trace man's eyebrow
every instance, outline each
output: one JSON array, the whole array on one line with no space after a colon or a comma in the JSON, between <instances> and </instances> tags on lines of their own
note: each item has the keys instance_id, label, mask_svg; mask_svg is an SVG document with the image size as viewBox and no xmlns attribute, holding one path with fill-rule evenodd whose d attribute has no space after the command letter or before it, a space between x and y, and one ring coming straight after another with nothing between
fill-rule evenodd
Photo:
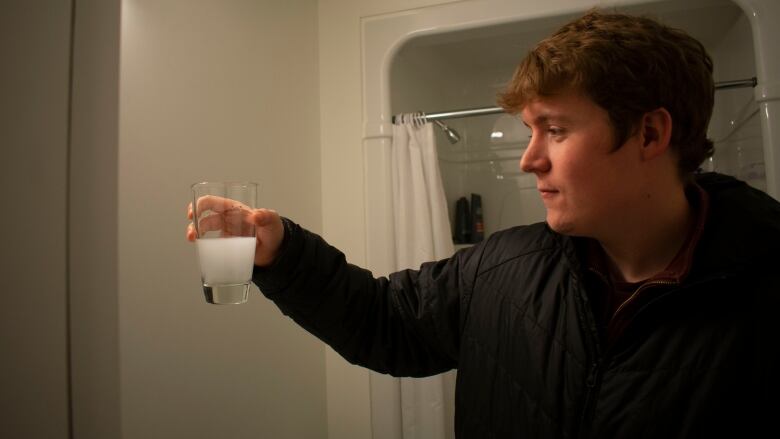
<instances>
[{"instance_id":1,"label":"man's eyebrow","mask_svg":"<svg viewBox=\"0 0 780 439\"><path fill-rule=\"evenodd\" d=\"M572 119L564 115L558 114L541 114L532 119L532 123L535 124L561 123L568 123L572 122ZM525 125L530 128L529 124L525 120L521 118L521 122Z\"/></svg>"}]
</instances>

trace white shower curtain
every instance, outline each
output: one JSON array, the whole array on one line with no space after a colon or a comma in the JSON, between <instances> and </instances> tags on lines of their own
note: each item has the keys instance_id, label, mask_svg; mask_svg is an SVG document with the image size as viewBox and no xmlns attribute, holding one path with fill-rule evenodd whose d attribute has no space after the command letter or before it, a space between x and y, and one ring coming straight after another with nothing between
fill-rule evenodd
<instances>
[{"instance_id":1,"label":"white shower curtain","mask_svg":"<svg viewBox=\"0 0 780 439\"><path fill-rule=\"evenodd\" d=\"M395 253L396 269L417 268L424 262L450 257L454 251L445 195L440 174L432 123L425 123L419 114L400 115L401 121L393 126L392 154L391 166L395 239ZM454 371L445 374L420 379L400 378L401 411L403 439L449 439L454 437L453 428Z\"/></svg>"}]
</instances>

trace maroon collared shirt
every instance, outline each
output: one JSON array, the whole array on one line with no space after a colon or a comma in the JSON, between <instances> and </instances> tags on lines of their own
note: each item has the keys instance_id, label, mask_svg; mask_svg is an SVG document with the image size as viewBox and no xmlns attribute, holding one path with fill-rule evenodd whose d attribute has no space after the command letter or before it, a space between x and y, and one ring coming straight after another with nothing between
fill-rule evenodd
<instances>
[{"instance_id":1,"label":"maroon collared shirt","mask_svg":"<svg viewBox=\"0 0 780 439\"><path fill-rule=\"evenodd\" d=\"M708 213L708 194L695 183L685 192L695 216L692 226L683 244L674 258L665 269L648 279L638 282L628 282L616 280L611 276L603 249L596 240L588 239L584 242L584 258L588 274L587 286L589 296L602 338L609 347L622 334L636 311L663 288L680 284L689 273L695 249L704 228Z\"/></svg>"}]
</instances>

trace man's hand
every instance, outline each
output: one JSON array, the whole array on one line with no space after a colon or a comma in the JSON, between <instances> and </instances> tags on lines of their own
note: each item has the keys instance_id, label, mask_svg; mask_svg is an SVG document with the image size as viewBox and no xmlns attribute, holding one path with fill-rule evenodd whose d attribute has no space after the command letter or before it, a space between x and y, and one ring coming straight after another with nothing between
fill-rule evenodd
<instances>
[{"instance_id":1,"label":"man's hand","mask_svg":"<svg viewBox=\"0 0 780 439\"><path fill-rule=\"evenodd\" d=\"M256 245L254 263L261 267L270 265L275 259L284 236L284 227L280 217L276 211L268 209L254 209L234 200L213 196L205 196L198 199L198 212L212 211L212 214L201 218L199 222L199 229L202 234L211 231L220 231L223 236L244 236L251 225L255 226ZM186 235L188 241L194 242L197 237L194 224L190 223L187 228ZM188 219L193 220L193 206L190 202L187 213Z\"/></svg>"}]
</instances>

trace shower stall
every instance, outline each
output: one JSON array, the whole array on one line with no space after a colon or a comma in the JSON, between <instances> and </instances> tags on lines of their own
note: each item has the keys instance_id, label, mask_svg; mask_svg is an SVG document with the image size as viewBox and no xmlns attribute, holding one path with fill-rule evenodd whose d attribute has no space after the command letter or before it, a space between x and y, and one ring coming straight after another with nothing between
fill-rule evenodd
<instances>
[{"instance_id":1,"label":"shower stall","mask_svg":"<svg viewBox=\"0 0 780 439\"><path fill-rule=\"evenodd\" d=\"M544 0L519 2L512 0L481 0L446 4L363 19L362 25L363 101L367 266L378 275L391 271L393 230L391 208L389 160L392 114L423 112L436 124L439 164L452 220L456 199L475 193L481 195L486 236L502 228L544 220L544 209L535 186L535 176L522 173L518 165L530 133L520 121L495 109L496 95L503 89L521 58L536 43L563 24L593 6L612 7L622 12L650 15L671 26L682 28L702 42L714 60L716 82L720 84L715 96L715 107L708 134L715 142L716 154L703 165L705 169L731 174L778 198L780 191L780 60L771 47L780 39L780 2L773 0L627 0L605 3L593 0ZM375 437L378 430L393 413L393 387L379 377L372 377L371 384Z\"/></svg>"},{"instance_id":2,"label":"shower stall","mask_svg":"<svg viewBox=\"0 0 780 439\"><path fill-rule=\"evenodd\" d=\"M515 225L544 220L544 209L536 191L535 176L520 172L518 164L530 134L518 118L504 114L499 107L490 106L509 78L519 60L535 43L576 14L563 14L546 20L545 26L535 22L536 31L515 22L410 39L395 53L389 72L391 113L420 112L439 127L437 140L439 159L449 206L454 206L457 199L475 193L483 196L483 215L487 234ZM708 136L716 142L716 154L703 168L733 175L763 190L767 189L759 110L753 90L757 83L752 34L747 17L737 5L729 1L711 2L685 5L685 9L659 8L660 4L625 7L621 10L651 14L671 26L683 28L705 44L715 60L716 104Z\"/></svg>"}]
</instances>

